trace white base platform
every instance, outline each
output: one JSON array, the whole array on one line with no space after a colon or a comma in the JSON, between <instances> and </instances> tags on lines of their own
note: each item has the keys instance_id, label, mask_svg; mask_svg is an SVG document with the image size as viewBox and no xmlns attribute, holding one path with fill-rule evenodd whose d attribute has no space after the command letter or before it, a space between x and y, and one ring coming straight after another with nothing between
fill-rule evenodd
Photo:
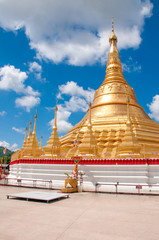
<instances>
[{"instance_id":1,"label":"white base platform","mask_svg":"<svg viewBox=\"0 0 159 240\"><path fill-rule=\"evenodd\" d=\"M96 165L79 165L79 171L85 172L83 179L82 190L85 191L113 192L128 193L155 194L159 194L159 164L155 165ZM34 187L38 188L59 189L64 187L66 175L64 173L72 174L72 170L74 167L74 165L68 164L28 164L21 163L19 164L15 164L10 166L10 172L6 180L6 185L23 186ZM143 187L140 189L136 188L139 184Z\"/></svg>"},{"instance_id":2,"label":"white base platform","mask_svg":"<svg viewBox=\"0 0 159 240\"><path fill-rule=\"evenodd\" d=\"M47 203L54 200L60 199L65 197L69 198L69 194L57 193L41 192L35 191L31 191L33 192L26 192L22 193L12 194L7 195L7 199L11 198L26 199L27 201L30 200L35 200L46 201Z\"/></svg>"}]
</instances>

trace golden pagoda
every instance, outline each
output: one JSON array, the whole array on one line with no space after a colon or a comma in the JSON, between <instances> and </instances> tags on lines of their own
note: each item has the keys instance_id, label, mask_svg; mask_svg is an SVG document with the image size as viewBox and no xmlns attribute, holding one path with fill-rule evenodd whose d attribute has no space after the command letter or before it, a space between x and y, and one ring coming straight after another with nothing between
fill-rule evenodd
<instances>
[{"instance_id":1,"label":"golden pagoda","mask_svg":"<svg viewBox=\"0 0 159 240\"><path fill-rule=\"evenodd\" d=\"M31 121L30 124L28 138L24 148L22 152L22 156L20 157L25 158L39 158L41 156L42 152L42 151L39 147L36 135L36 126L37 116L37 112L35 115L34 128L32 134L31 133Z\"/></svg>"},{"instance_id":2,"label":"golden pagoda","mask_svg":"<svg viewBox=\"0 0 159 240\"><path fill-rule=\"evenodd\" d=\"M41 151L41 158L64 158L68 159L74 156L81 156L85 159L95 158L96 159L110 159L119 158L123 159L128 158L159 158L159 125L148 116L142 107L138 104L135 93L124 78L121 64L117 47L117 37L114 32L114 27L112 22L112 32L109 38L110 47L109 51L105 78L101 86L96 91L94 96L93 105L89 104L89 108L86 114L81 121L74 126L67 134L59 139L57 133L57 128L56 124L57 118L57 105L55 109L55 120L52 135L44 148L44 153L42 153L42 149L39 149L35 138L35 133L33 130L33 136L28 136L27 143L25 139L22 149L13 154L12 160L18 159L20 155L25 158L29 153L31 158L39 157ZM74 148L72 142L78 137L78 146ZM37 155L34 154L36 149Z\"/></svg>"},{"instance_id":3,"label":"golden pagoda","mask_svg":"<svg viewBox=\"0 0 159 240\"><path fill-rule=\"evenodd\" d=\"M21 149L16 151L14 154L12 154L11 160L14 161L12 160L16 160L22 157L23 156L23 152L26 147L27 143L27 132L28 128L26 126L25 132L25 136L23 145ZM31 127L31 121L30 123L30 127ZM31 130L29 127L29 131L31 131ZM31 135L31 132L30 133Z\"/></svg>"},{"instance_id":4,"label":"golden pagoda","mask_svg":"<svg viewBox=\"0 0 159 240\"><path fill-rule=\"evenodd\" d=\"M89 110L81 121L77 124L64 136L60 138L62 151L60 152L64 152L66 158L70 158L69 151L66 152L64 146L73 140L72 136L79 134L79 154L78 153L78 149L76 149L75 155L81 155L85 158L90 157L88 153L91 145L93 141L96 146L92 157L99 159L102 158L106 159L119 158L159 158L159 125L147 115L142 107L138 104L135 93L132 87L130 87L124 78L121 64L117 47L117 38L114 32L114 27L112 22L112 32L109 39L110 45L105 78L101 86L95 92L93 103ZM94 141L92 140L87 141L87 150L85 144L81 145L88 133L89 117L91 111L91 129Z\"/></svg>"},{"instance_id":5,"label":"golden pagoda","mask_svg":"<svg viewBox=\"0 0 159 240\"><path fill-rule=\"evenodd\" d=\"M57 112L58 108L56 104L55 110L55 114L54 123L52 131L51 136L48 141L46 146L44 148L43 146L44 152L43 158L52 158L57 159L55 158L60 158L60 143L57 131Z\"/></svg>"},{"instance_id":6,"label":"golden pagoda","mask_svg":"<svg viewBox=\"0 0 159 240\"><path fill-rule=\"evenodd\" d=\"M42 149L40 148L39 147L36 135L36 128L37 112L35 115L34 128L32 134L31 131L31 126L32 122L30 120L29 127L29 131L28 136L26 139L27 133L27 126L26 128L25 137L23 145L21 149L17 151L13 154L11 159L12 161L15 160L22 158L24 159L27 158L31 159L35 158L39 158L42 154Z\"/></svg>"},{"instance_id":7,"label":"golden pagoda","mask_svg":"<svg viewBox=\"0 0 159 240\"><path fill-rule=\"evenodd\" d=\"M79 145L79 151L78 155L84 155L85 158L95 158L97 154L96 155L97 149L97 145L95 135L92 130L91 115L91 101L89 104L89 119L87 127L87 129L84 134L81 140L81 143Z\"/></svg>"}]
</instances>

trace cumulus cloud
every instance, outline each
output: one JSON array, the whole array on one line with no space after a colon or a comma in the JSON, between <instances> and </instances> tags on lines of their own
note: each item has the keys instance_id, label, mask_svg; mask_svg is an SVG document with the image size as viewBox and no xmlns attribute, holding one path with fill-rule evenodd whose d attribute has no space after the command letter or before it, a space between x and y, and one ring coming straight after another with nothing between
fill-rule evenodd
<instances>
[{"instance_id":1,"label":"cumulus cloud","mask_svg":"<svg viewBox=\"0 0 159 240\"><path fill-rule=\"evenodd\" d=\"M89 88L88 90L84 90L83 87L79 86L78 86L76 82L71 81L59 86L58 98L63 99L63 95L70 97L68 101L64 101L64 103L58 105L57 122L58 132L61 133L65 133L67 132L73 127L69 120L70 117L73 112L86 112L88 108L88 102L93 99L95 91L95 90ZM52 128L54 121L54 119L52 119L49 123L49 124ZM55 108L50 107L46 107L47 110L50 111L54 109Z\"/></svg>"},{"instance_id":2,"label":"cumulus cloud","mask_svg":"<svg viewBox=\"0 0 159 240\"><path fill-rule=\"evenodd\" d=\"M16 69L15 67L10 65L6 65L6 66L0 68L0 89L3 90L11 90L16 92L17 93L24 93L26 90L24 83L24 82L27 78L27 76L25 72L21 72L20 69Z\"/></svg>"},{"instance_id":3,"label":"cumulus cloud","mask_svg":"<svg viewBox=\"0 0 159 240\"><path fill-rule=\"evenodd\" d=\"M21 71L13 66L14 65L5 65L5 66L0 68L0 90L5 90L9 91L11 90L17 93L22 94L20 93L33 95L38 97L39 93L38 91L34 91L31 86L25 86L24 82L28 77L26 73Z\"/></svg>"},{"instance_id":4,"label":"cumulus cloud","mask_svg":"<svg viewBox=\"0 0 159 240\"><path fill-rule=\"evenodd\" d=\"M30 109L40 104L40 99L39 97L31 96L24 96L20 98L17 98L15 101L16 106L18 107L22 107L26 108L26 111L29 112L30 112Z\"/></svg>"},{"instance_id":5,"label":"cumulus cloud","mask_svg":"<svg viewBox=\"0 0 159 240\"><path fill-rule=\"evenodd\" d=\"M115 30L119 40L119 49L121 48L138 47L141 42L141 33L143 29L145 18L150 17L152 14L153 5L150 0L145 0L141 1L137 0L97 0L99 1L85 0L76 1L72 0L56 0L52 1L48 0L23 0L23 3L17 0L6 0L0 2L0 25L3 29L15 31L21 28L24 28L26 34L30 41L30 47L36 50L38 58L48 59L56 63L64 61L69 64L78 65L93 64L97 62L105 62L106 51L108 51L108 36L110 35L111 27L111 17L115 15Z\"/></svg>"},{"instance_id":6,"label":"cumulus cloud","mask_svg":"<svg viewBox=\"0 0 159 240\"><path fill-rule=\"evenodd\" d=\"M77 83L73 81L69 81L65 84L63 84L58 87L59 88L59 92L57 96L57 98L62 98L62 95L74 96L78 97L82 97L86 99L88 101L90 101L90 99L93 99L95 90L94 90L90 88L87 89L89 90L84 90L83 87L77 85Z\"/></svg>"},{"instance_id":7,"label":"cumulus cloud","mask_svg":"<svg viewBox=\"0 0 159 240\"><path fill-rule=\"evenodd\" d=\"M17 128L13 126L12 129L13 130L19 133L24 134L25 134L25 132L23 128Z\"/></svg>"},{"instance_id":8,"label":"cumulus cloud","mask_svg":"<svg viewBox=\"0 0 159 240\"><path fill-rule=\"evenodd\" d=\"M25 96L16 99L15 102L17 107L25 107L27 111L30 111L31 108L39 104L40 102L40 97L39 99L40 94L39 92L34 90L31 86L27 86L25 85L25 81L28 77L26 73L27 72L23 72L11 65L7 65L5 66L0 68L0 90L11 91L13 91L17 93L18 94L24 94Z\"/></svg>"},{"instance_id":9,"label":"cumulus cloud","mask_svg":"<svg viewBox=\"0 0 159 240\"><path fill-rule=\"evenodd\" d=\"M154 120L159 121L159 95L155 95L153 98L151 103L146 105L148 106L150 111L149 116L154 119Z\"/></svg>"},{"instance_id":10,"label":"cumulus cloud","mask_svg":"<svg viewBox=\"0 0 159 240\"><path fill-rule=\"evenodd\" d=\"M41 81L45 81L44 77L43 79L42 76L42 67L39 63L34 61L35 62L30 62L29 65L29 73L32 73L35 77L37 80Z\"/></svg>"},{"instance_id":11,"label":"cumulus cloud","mask_svg":"<svg viewBox=\"0 0 159 240\"><path fill-rule=\"evenodd\" d=\"M0 117L1 115L2 117L6 115L8 113L5 111L1 111L0 113Z\"/></svg>"},{"instance_id":12,"label":"cumulus cloud","mask_svg":"<svg viewBox=\"0 0 159 240\"><path fill-rule=\"evenodd\" d=\"M5 146L8 150L13 151L17 151L18 150L18 146L15 142L13 145L10 145L8 142L4 141L0 141L0 146L5 148Z\"/></svg>"},{"instance_id":13,"label":"cumulus cloud","mask_svg":"<svg viewBox=\"0 0 159 240\"><path fill-rule=\"evenodd\" d=\"M37 72L41 72L42 70L42 68L40 64L34 61L35 62L30 62L29 65L29 71L31 72L35 72L33 71Z\"/></svg>"},{"instance_id":14,"label":"cumulus cloud","mask_svg":"<svg viewBox=\"0 0 159 240\"><path fill-rule=\"evenodd\" d=\"M65 103L64 104L66 109L72 112L77 112L79 111L86 112L88 108L88 103L87 99L82 98L77 96L73 96L68 100L70 101L65 101Z\"/></svg>"}]
</instances>

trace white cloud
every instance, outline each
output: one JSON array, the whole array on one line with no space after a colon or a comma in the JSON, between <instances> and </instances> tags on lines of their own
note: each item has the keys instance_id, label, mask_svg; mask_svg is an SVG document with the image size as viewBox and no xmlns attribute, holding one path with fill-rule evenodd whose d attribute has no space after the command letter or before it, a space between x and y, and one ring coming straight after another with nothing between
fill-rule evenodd
<instances>
[{"instance_id":1,"label":"white cloud","mask_svg":"<svg viewBox=\"0 0 159 240\"><path fill-rule=\"evenodd\" d=\"M152 13L153 12L149 10L153 7L152 6L151 4L148 0L146 4L142 6L141 11L141 15L145 16L146 17L151 17Z\"/></svg>"},{"instance_id":2,"label":"white cloud","mask_svg":"<svg viewBox=\"0 0 159 240\"><path fill-rule=\"evenodd\" d=\"M0 116L4 116L8 113L6 111L2 111L1 113L0 111Z\"/></svg>"},{"instance_id":3,"label":"white cloud","mask_svg":"<svg viewBox=\"0 0 159 240\"><path fill-rule=\"evenodd\" d=\"M12 129L13 130L19 133L24 134L25 134L25 132L23 128L17 128L13 126Z\"/></svg>"},{"instance_id":4,"label":"white cloud","mask_svg":"<svg viewBox=\"0 0 159 240\"><path fill-rule=\"evenodd\" d=\"M34 61L35 62L30 62L29 65L29 73L35 74L34 75L36 79L41 81L45 81L47 79L42 78L42 66L38 63Z\"/></svg>"},{"instance_id":5,"label":"white cloud","mask_svg":"<svg viewBox=\"0 0 159 240\"><path fill-rule=\"evenodd\" d=\"M18 146L15 142L13 145L10 145L8 142L4 141L0 141L0 146L4 147L5 149L5 147L9 150L13 151L17 151L18 150Z\"/></svg>"},{"instance_id":6,"label":"white cloud","mask_svg":"<svg viewBox=\"0 0 159 240\"><path fill-rule=\"evenodd\" d=\"M58 132L61 133L65 133L67 132L73 127L69 120L70 117L73 112L86 112L88 108L88 104L90 100L93 100L95 90L91 89L85 90L82 88L84 87L78 86L76 82L70 81L72 82L66 82L68 83L59 86L58 98L63 99L63 95L70 97L68 101L64 101L64 103L58 105L57 122ZM52 119L49 123L49 124L52 128L54 121L54 119ZM50 107L46 107L47 110L50 111L54 109L55 108Z\"/></svg>"},{"instance_id":7,"label":"white cloud","mask_svg":"<svg viewBox=\"0 0 159 240\"><path fill-rule=\"evenodd\" d=\"M88 103L89 100L90 102L90 97L92 101L94 94L95 90L94 90L90 88L87 89L89 90L84 90L83 87L77 85L77 83L72 81L69 81L65 84L61 85L57 88L59 88L58 98L61 98L63 94L64 95L73 96L82 97L86 99Z\"/></svg>"},{"instance_id":8,"label":"white cloud","mask_svg":"<svg viewBox=\"0 0 159 240\"><path fill-rule=\"evenodd\" d=\"M42 68L40 64L34 61L35 62L30 62L29 65L29 71L31 72L35 72L33 71L37 72L41 72L42 70Z\"/></svg>"},{"instance_id":9,"label":"white cloud","mask_svg":"<svg viewBox=\"0 0 159 240\"><path fill-rule=\"evenodd\" d=\"M24 96L20 98L17 98L16 101L15 99L16 107L21 107L25 108L27 112L30 112L30 109L40 104L40 99L39 97L31 96L27 95L29 96Z\"/></svg>"},{"instance_id":10,"label":"white cloud","mask_svg":"<svg viewBox=\"0 0 159 240\"><path fill-rule=\"evenodd\" d=\"M115 31L119 39L119 48L138 47L141 42L141 33L143 29L145 18L150 17L152 14L153 5L150 0L117 0L97 0L99 1L83 0L78 1L72 0L56 0L52 1L48 0L23 0L22 4L17 0L6 0L0 2L0 25L3 29L15 31L23 27L25 30L27 36L30 40L30 46L36 50L38 58L48 59L56 63L59 63L63 61L73 65L78 65L93 64L97 62L104 62L106 57L106 51L108 51L108 39L111 29L111 17L115 15Z\"/></svg>"},{"instance_id":11,"label":"white cloud","mask_svg":"<svg viewBox=\"0 0 159 240\"><path fill-rule=\"evenodd\" d=\"M25 81L28 77L26 73L21 71L13 66L11 65L7 65L5 66L0 68L0 90L11 91L13 91L17 93L18 94L22 94L27 95L20 98L17 98L15 101L17 107L26 107L26 111L30 111L31 108L39 104L40 102L40 97L39 99L40 94L39 92L34 90L31 86L27 86L25 85Z\"/></svg>"},{"instance_id":12,"label":"white cloud","mask_svg":"<svg viewBox=\"0 0 159 240\"><path fill-rule=\"evenodd\" d=\"M28 77L26 73L21 71L13 66L11 65L5 65L5 66L0 68L0 90L4 90L8 91L11 90L19 94L29 94L35 96L39 96L39 92L38 91L34 91L31 86L26 86L24 83L25 81Z\"/></svg>"},{"instance_id":13,"label":"white cloud","mask_svg":"<svg viewBox=\"0 0 159 240\"><path fill-rule=\"evenodd\" d=\"M3 90L11 90L16 92L17 93L24 93L26 91L25 88L24 82L27 78L27 76L25 72L21 72L20 69L17 69L13 66L7 65L1 68L0 69L0 89Z\"/></svg>"},{"instance_id":14,"label":"white cloud","mask_svg":"<svg viewBox=\"0 0 159 240\"><path fill-rule=\"evenodd\" d=\"M66 109L72 112L77 112L79 111L86 112L88 108L88 103L86 99L76 96L72 96L69 100L70 101L65 101L64 104Z\"/></svg>"},{"instance_id":15,"label":"white cloud","mask_svg":"<svg viewBox=\"0 0 159 240\"><path fill-rule=\"evenodd\" d=\"M159 121L159 95L155 95L153 98L152 102L149 104L146 105L148 106L151 113L149 113L149 116L157 121Z\"/></svg>"}]
</instances>

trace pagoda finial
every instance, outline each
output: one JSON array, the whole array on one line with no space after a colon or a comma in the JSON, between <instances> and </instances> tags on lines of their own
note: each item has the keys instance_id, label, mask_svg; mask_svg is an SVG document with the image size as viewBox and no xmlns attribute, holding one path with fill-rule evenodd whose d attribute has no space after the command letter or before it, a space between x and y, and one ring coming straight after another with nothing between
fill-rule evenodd
<instances>
[{"instance_id":1,"label":"pagoda finial","mask_svg":"<svg viewBox=\"0 0 159 240\"><path fill-rule=\"evenodd\" d=\"M27 129L28 131L27 125L25 131L25 135L24 144L25 144L27 140Z\"/></svg>"},{"instance_id":2,"label":"pagoda finial","mask_svg":"<svg viewBox=\"0 0 159 240\"><path fill-rule=\"evenodd\" d=\"M112 19L112 32L114 32L114 25L113 16Z\"/></svg>"},{"instance_id":3,"label":"pagoda finial","mask_svg":"<svg viewBox=\"0 0 159 240\"><path fill-rule=\"evenodd\" d=\"M31 126L32 122L30 120L29 125L29 129L28 138L31 138Z\"/></svg>"},{"instance_id":4,"label":"pagoda finial","mask_svg":"<svg viewBox=\"0 0 159 240\"><path fill-rule=\"evenodd\" d=\"M112 82L119 81L119 77L120 79L120 81L126 83L126 81L122 73L122 66L119 57L119 53L117 47L117 37L114 32L114 21L112 17L112 30L111 34L109 38L110 47L108 55L108 59L107 63L106 74L105 79L103 83L104 85L107 82Z\"/></svg>"},{"instance_id":5,"label":"pagoda finial","mask_svg":"<svg viewBox=\"0 0 159 240\"><path fill-rule=\"evenodd\" d=\"M34 127L33 134L36 134L36 126L37 114L37 110L36 108L36 113L34 117L35 119L34 123Z\"/></svg>"},{"instance_id":6,"label":"pagoda finial","mask_svg":"<svg viewBox=\"0 0 159 240\"><path fill-rule=\"evenodd\" d=\"M40 149L42 150L42 142L43 136L41 136L41 137Z\"/></svg>"},{"instance_id":7,"label":"pagoda finial","mask_svg":"<svg viewBox=\"0 0 159 240\"><path fill-rule=\"evenodd\" d=\"M57 104L57 100L56 100L55 113L55 117L54 122L53 129L57 128L57 113L58 109Z\"/></svg>"},{"instance_id":8,"label":"pagoda finial","mask_svg":"<svg viewBox=\"0 0 159 240\"><path fill-rule=\"evenodd\" d=\"M35 118L37 118L37 107L36 110Z\"/></svg>"},{"instance_id":9,"label":"pagoda finial","mask_svg":"<svg viewBox=\"0 0 159 240\"><path fill-rule=\"evenodd\" d=\"M117 37L114 32L114 21L112 16L112 32L109 38L110 45L112 42L113 39L116 43L117 41Z\"/></svg>"}]
</instances>

